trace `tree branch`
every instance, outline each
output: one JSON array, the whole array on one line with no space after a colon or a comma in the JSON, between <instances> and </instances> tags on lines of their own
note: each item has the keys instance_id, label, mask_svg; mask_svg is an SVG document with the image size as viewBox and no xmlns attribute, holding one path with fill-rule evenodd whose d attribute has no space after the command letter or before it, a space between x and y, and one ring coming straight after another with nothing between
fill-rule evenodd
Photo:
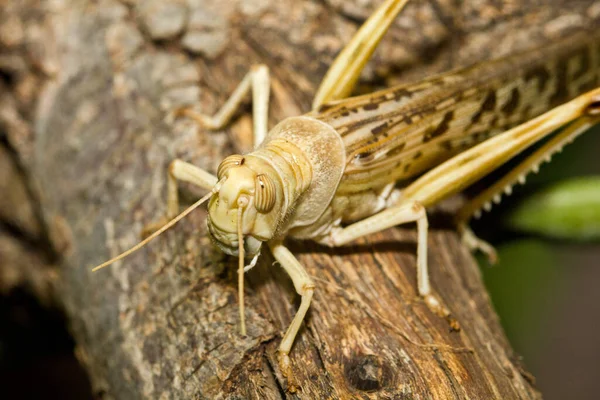
<instances>
[{"instance_id":1,"label":"tree branch","mask_svg":"<svg viewBox=\"0 0 600 400\"><path fill-rule=\"evenodd\" d=\"M190 121L166 119L169 112L181 104L197 104L205 112L215 112L254 62L270 66L273 77L271 123L307 111L314 91L332 59L356 28L355 22L331 12L352 3L353 8L342 11L358 19L366 17L378 1L363 7L347 1L186 2L105 0L97 2L69 1L51 14L57 42L57 76L46 86L36 118L36 177L42 187L47 215L62 215L70 226L73 250L64 263L62 293L82 358L88 367L95 390L115 398L535 398L540 397L506 339L492 309L476 264L451 231L433 230L430 236L430 263L433 288L453 314L451 322L432 314L416 295L415 236L411 230L393 229L332 251L307 243L294 243L291 248L318 283L312 308L291 352L292 366L302 390L295 394L288 393L275 361L275 351L299 301L287 276L267 256L248 275L247 317L248 336L239 335L235 278L235 261L216 252L207 236L204 210L197 211L147 248L115 266L92 275L91 267L137 242L141 227L165 211L166 165L176 156L213 171L223 157L235 150L247 148L251 118L244 111L227 131L210 133L197 128ZM494 56L543 40L545 23L560 15L562 2L550 8L541 0L516 11L485 0L479 9L449 7L456 2L440 0L409 5L365 72L362 89L419 77ZM187 187L190 198L203 194ZM534 38L524 44L522 37Z\"/></svg>"}]
</instances>

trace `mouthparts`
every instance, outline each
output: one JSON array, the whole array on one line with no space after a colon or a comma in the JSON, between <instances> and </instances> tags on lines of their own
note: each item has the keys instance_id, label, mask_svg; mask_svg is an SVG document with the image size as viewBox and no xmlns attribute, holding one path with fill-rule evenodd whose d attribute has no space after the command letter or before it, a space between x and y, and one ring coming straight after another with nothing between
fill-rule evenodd
<instances>
[{"instance_id":1,"label":"mouthparts","mask_svg":"<svg viewBox=\"0 0 600 400\"><path fill-rule=\"evenodd\" d=\"M233 256L239 256L239 245L237 232L228 232L223 230L213 223L209 217L207 220L207 224L212 242L224 253ZM249 258L253 257L259 253L262 242L254 237L249 235L244 237L244 252L245 257Z\"/></svg>"}]
</instances>

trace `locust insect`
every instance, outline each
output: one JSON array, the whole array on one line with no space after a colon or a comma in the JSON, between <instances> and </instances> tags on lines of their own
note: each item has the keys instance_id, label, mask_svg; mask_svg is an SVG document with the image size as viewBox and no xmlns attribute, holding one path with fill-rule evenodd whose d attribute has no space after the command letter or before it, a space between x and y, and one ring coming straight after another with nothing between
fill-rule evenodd
<instances>
[{"instance_id":1,"label":"locust insect","mask_svg":"<svg viewBox=\"0 0 600 400\"><path fill-rule=\"evenodd\" d=\"M331 246L340 246L363 236L401 224L416 222L418 237L416 266L418 292L432 310L442 314L445 308L431 291L427 260L427 208L462 190L536 143L546 140L539 148L495 184L465 205L457 215L457 224L469 248L483 250L493 259L493 248L473 235L467 227L468 220L503 192L509 194L513 185L539 164L587 129L600 121L600 30L580 32L545 47L429 78L413 84L399 86L356 97L349 96L365 64L394 19L408 0L386 0L364 24L331 66L314 99L312 111L302 116L286 118L268 132L269 75L266 66L254 66L216 116L201 115L189 109L179 112L209 129L217 129L226 125L247 93L252 91L255 150L247 154L229 156L220 164L216 176L181 160L172 161L168 174L167 218L155 226L161 227L138 245L93 269L98 270L132 253L162 233L203 203L208 201L208 230L213 241L224 253L238 257L239 292L241 331L245 335L243 274L254 265L264 243L291 278L302 302L279 346L279 363L284 376L292 377L289 354L298 331L310 305L315 285L303 267L283 243L285 238L308 239ZM177 181L188 182L211 191L179 215Z\"/></svg>"}]
</instances>

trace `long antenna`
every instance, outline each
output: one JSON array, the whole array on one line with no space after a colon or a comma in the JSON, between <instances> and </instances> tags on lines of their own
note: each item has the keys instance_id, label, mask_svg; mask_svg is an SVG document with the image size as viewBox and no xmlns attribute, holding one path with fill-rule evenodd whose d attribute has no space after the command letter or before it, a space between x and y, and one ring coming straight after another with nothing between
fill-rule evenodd
<instances>
[{"instance_id":1,"label":"long antenna","mask_svg":"<svg viewBox=\"0 0 600 400\"><path fill-rule=\"evenodd\" d=\"M239 254L238 269L238 292L239 300L240 322L241 334L246 336L244 297L244 240L242 230L242 223L243 211L242 202L238 201L237 229L238 239Z\"/></svg>"},{"instance_id":2,"label":"long antenna","mask_svg":"<svg viewBox=\"0 0 600 400\"><path fill-rule=\"evenodd\" d=\"M93 268L92 271L94 272L107 266L126 257L144 246L153 239L155 238L174 225L207 200L214 194L215 190L212 191L190 206L163 226L158 230L144 240L128 250L113 258Z\"/></svg>"}]
</instances>

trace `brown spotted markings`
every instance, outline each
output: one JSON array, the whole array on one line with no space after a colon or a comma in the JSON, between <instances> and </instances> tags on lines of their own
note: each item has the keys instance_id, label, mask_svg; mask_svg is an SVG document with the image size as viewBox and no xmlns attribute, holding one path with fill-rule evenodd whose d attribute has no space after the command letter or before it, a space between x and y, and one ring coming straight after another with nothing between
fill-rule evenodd
<instances>
[{"instance_id":1,"label":"brown spotted markings","mask_svg":"<svg viewBox=\"0 0 600 400\"><path fill-rule=\"evenodd\" d=\"M331 125L341 136L346 148L348 162L338 190L339 194L380 188L391 182L413 178L464 150L573 98L600 85L600 30L591 30L577 33L540 48L437 76L413 84L399 86L365 95L325 104L309 115Z\"/></svg>"}]
</instances>

